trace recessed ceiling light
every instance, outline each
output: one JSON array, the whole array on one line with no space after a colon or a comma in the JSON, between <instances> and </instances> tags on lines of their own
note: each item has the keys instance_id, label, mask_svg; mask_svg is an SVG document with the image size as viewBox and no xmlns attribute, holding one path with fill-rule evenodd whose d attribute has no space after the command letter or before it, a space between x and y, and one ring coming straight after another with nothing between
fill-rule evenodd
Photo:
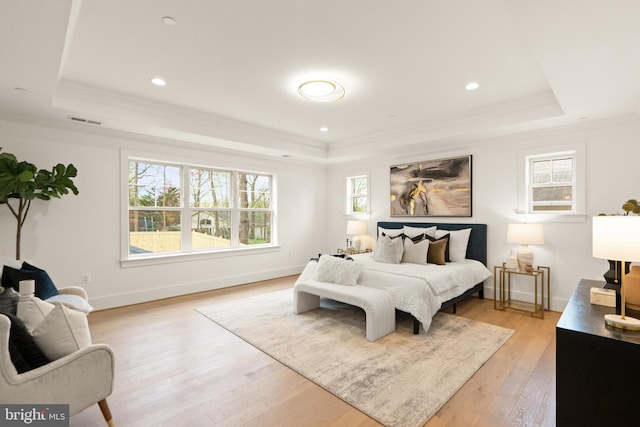
<instances>
[{"instance_id":1,"label":"recessed ceiling light","mask_svg":"<svg viewBox=\"0 0 640 427\"><path fill-rule=\"evenodd\" d=\"M169 26L175 26L177 22L176 21L175 19L169 16L166 16L162 18L162 19L165 24Z\"/></svg>"},{"instance_id":2,"label":"recessed ceiling light","mask_svg":"<svg viewBox=\"0 0 640 427\"><path fill-rule=\"evenodd\" d=\"M302 83L298 88L298 93L303 97L315 101L322 102L335 101L343 98L345 94L345 90L343 86L334 81L326 80L312 80Z\"/></svg>"},{"instance_id":3,"label":"recessed ceiling light","mask_svg":"<svg viewBox=\"0 0 640 427\"><path fill-rule=\"evenodd\" d=\"M154 77L150 79L151 83L157 86L164 86L166 85L166 81L163 79L159 77Z\"/></svg>"},{"instance_id":4,"label":"recessed ceiling light","mask_svg":"<svg viewBox=\"0 0 640 427\"><path fill-rule=\"evenodd\" d=\"M465 89L470 91L475 90L479 87L479 84L476 82L470 82L465 85Z\"/></svg>"},{"instance_id":5,"label":"recessed ceiling light","mask_svg":"<svg viewBox=\"0 0 640 427\"><path fill-rule=\"evenodd\" d=\"M322 132L328 132L329 129L326 127L321 127L319 130Z\"/></svg>"}]
</instances>

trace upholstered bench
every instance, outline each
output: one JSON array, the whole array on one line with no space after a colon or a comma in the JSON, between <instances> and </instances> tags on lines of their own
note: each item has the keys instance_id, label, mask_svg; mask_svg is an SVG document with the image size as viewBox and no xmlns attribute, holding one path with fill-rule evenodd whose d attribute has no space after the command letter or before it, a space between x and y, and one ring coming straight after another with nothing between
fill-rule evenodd
<instances>
[{"instance_id":1,"label":"upholstered bench","mask_svg":"<svg viewBox=\"0 0 640 427\"><path fill-rule=\"evenodd\" d=\"M395 308L391 296L384 290L363 286L348 286L325 282L319 282L311 279L296 283L294 290L294 299L293 310L296 315L320 307L320 297L324 297L362 308L366 314L366 338L370 341L375 341L390 333L395 331Z\"/></svg>"}]
</instances>

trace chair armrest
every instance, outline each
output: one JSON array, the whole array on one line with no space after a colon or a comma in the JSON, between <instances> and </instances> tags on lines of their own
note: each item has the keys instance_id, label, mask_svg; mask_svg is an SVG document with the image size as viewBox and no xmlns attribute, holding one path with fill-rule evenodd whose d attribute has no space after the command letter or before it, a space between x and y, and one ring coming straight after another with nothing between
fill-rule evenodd
<instances>
[{"instance_id":1,"label":"chair armrest","mask_svg":"<svg viewBox=\"0 0 640 427\"><path fill-rule=\"evenodd\" d=\"M5 316L0 316L0 402L5 403L60 404L69 404L70 415L77 413L112 394L115 371L114 354L112 349L106 344L93 344L36 369L18 375L10 357L8 347L10 320Z\"/></svg>"}]
</instances>

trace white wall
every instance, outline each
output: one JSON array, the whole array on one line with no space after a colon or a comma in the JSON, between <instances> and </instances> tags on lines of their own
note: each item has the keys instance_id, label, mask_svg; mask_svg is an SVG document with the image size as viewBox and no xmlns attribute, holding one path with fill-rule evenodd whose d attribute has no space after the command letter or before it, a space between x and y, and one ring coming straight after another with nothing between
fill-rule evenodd
<instances>
[{"instance_id":1,"label":"white wall","mask_svg":"<svg viewBox=\"0 0 640 427\"><path fill-rule=\"evenodd\" d=\"M344 216L344 180L347 175L369 169L371 176L372 217L368 225L369 234L375 237L375 222L383 220L402 220L407 218L390 218L389 213L389 166L403 162L436 159L459 155L472 155L473 205L473 216L469 218L411 218L418 221L488 223L488 264L491 270L505 260L511 250L517 248L506 243L506 230L508 222L517 222L518 218L514 210L518 205L518 161L521 153L533 148L546 147L552 152L567 144L582 143L586 148L586 216L582 222L548 222L544 224L545 245L534 247L535 265L551 266L551 309L563 310L580 278L603 280L602 276L609 266L606 261L593 258L591 254L591 215L620 212L622 203L630 198L640 198L640 187L638 183L638 160L640 156L640 120L632 118L577 125L569 129L541 132L490 140L449 151L446 147L419 152L396 149L393 156L362 162L332 166L329 171L328 194L341 194L328 200L329 247L344 247L346 224ZM515 291L525 298L532 294L532 285L525 283ZM493 279L485 281L486 296L493 298Z\"/></svg>"},{"instance_id":2,"label":"white wall","mask_svg":"<svg viewBox=\"0 0 640 427\"><path fill-rule=\"evenodd\" d=\"M329 249L325 248L326 208L326 167L299 163L284 159L266 159L245 154L239 155L204 147L191 147L165 141L118 136L81 127L79 131L59 129L0 120L0 148L43 169L59 163L73 163L80 171L74 182L80 191L78 196L68 195L50 202L34 201L23 230L22 256L48 271L58 286L80 284L82 273L91 273L91 283L83 285L89 293L91 303L97 308L106 308L300 273L310 256ZM121 214L120 155L121 149L154 155L159 159L179 159L199 164L275 173L278 181L278 208L279 250L249 255L213 256L193 261L146 266L121 268L120 262ZM15 256L15 221L6 206L0 206L0 254Z\"/></svg>"},{"instance_id":3,"label":"white wall","mask_svg":"<svg viewBox=\"0 0 640 427\"><path fill-rule=\"evenodd\" d=\"M473 154L473 216L469 218L429 218L428 221L487 223L489 267L500 264L514 247L505 242L507 223L516 221L518 160L520 153L534 147L548 147L550 151L568 143L582 142L586 148L586 217L583 222L545 223L545 245L533 248L537 264L551 266L552 309L563 310L580 278L601 280L608 267L606 261L591 256L591 216L601 212L615 213L628 198L640 198L636 165L640 156L640 122L637 118L584 124L569 129L534 133L486 141L455 149L395 149L392 156L381 156L369 161L328 167L241 155L205 148L190 148L161 141L57 129L0 120L0 147L43 168L59 162L76 164L80 172L76 182L81 194L48 202L34 202L24 230L22 255L49 271L58 285L79 284L82 273L91 273L92 282L84 286L98 309L299 273L310 256L345 246L344 198L345 176L370 171L372 212L368 233L375 236L375 222L389 219L389 165L408 161L434 159L458 155ZM203 260L127 268L120 267L120 149L152 153L160 157L175 156L198 163L277 173L279 197L278 219L280 247L277 251L252 255L207 258ZM0 205L0 254L14 255L15 223L7 208ZM486 281L487 296L492 297L493 280ZM531 293L528 285L518 292Z\"/></svg>"}]
</instances>

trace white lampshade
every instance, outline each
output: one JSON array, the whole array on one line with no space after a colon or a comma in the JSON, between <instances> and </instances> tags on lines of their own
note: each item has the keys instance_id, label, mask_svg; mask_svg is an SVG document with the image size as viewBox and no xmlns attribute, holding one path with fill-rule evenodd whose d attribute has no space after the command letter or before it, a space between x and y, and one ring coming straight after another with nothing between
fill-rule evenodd
<instances>
[{"instance_id":1,"label":"white lampshade","mask_svg":"<svg viewBox=\"0 0 640 427\"><path fill-rule=\"evenodd\" d=\"M361 235L366 234L367 230L366 222L365 221L353 220L348 220L346 234L349 235Z\"/></svg>"},{"instance_id":2,"label":"white lampshade","mask_svg":"<svg viewBox=\"0 0 640 427\"><path fill-rule=\"evenodd\" d=\"M594 257L608 260L634 262L640 262L640 216L597 216L593 218L592 253Z\"/></svg>"},{"instance_id":3,"label":"white lampshade","mask_svg":"<svg viewBox=\"0 0 640 427\"><path fill-rule=\"evenodd\" d=\"M592 253L594 257L622 262L622 273L626 270L625 266L626 262L640 262L640 216L598 216L593 218L592 227ZM627 330L640 331L640 319L633 318L625 315L625 276L624 272L621 276L620 290L621 298L621 314L605 314L605 321L607 325Z\"/></svg>"},{"instance_id":4,"label":"white lampshade","mask_svg":"<svg viewBox=\"0 0 640 427\"><path fill-rule=\"evenodd\" d=\"M510 243L524 245L540 245L544 244L543 224L538 223L519 223L515 224L509 224L507 232L507 243Z\"/></svg>"}]
</instances>

